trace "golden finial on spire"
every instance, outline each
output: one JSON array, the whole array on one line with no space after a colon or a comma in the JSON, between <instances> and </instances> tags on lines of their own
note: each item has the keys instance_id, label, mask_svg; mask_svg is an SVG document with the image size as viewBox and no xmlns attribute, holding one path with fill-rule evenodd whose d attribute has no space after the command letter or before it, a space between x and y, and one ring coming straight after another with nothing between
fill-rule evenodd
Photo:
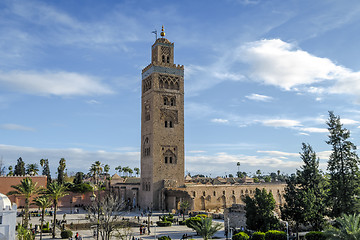
<instances>
[{"instance_id":1,"label":"golden finial on spire","mask_svg":"<svg viewBox=\"0 0 360 240\"><path fill-rule=\"evenodd\" d=\"M164 28L163 24L162 26L161 35L160 33L161 37L163 37L165 36Z\"/></svg>"}]
</instances>

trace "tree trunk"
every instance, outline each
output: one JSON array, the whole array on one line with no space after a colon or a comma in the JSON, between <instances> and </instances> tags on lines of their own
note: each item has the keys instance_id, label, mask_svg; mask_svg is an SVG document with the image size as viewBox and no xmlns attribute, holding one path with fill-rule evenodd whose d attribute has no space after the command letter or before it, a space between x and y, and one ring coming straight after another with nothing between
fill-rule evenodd
<instances>
[{"instance_id":1,"label":"tree trunk","mask_svg":"<svg viewBox=\"0 0 360 240\"><path fill-rule=\"evenodd\" d=\"M54 201L54 211L53 226L52 237L54 240L55 236L56 222L56 215L57 205L57 201Z\"/></svg>"},{"instance_id":2,"label":"tree trunk","mask_svg":"<svg viewBox=\"0 0 360 240\"><path fill-rule=\"evenodd\" d=\"M29 197L26 197L25 200L24 218L24 223L23 225L25 229L28 229L29 215Z\"/></svg>"},{"instance_id":3,"label":"tree trunk","mask_svg":"<svg viewBox=\"0 0 360 240\"><path fill-rule=\"evenodd\" d=\"M40 228L40 240L42 240L43 225L45 213L45 208L43 208L42 211L41 223Z\"/></svg>"}]
</instances>

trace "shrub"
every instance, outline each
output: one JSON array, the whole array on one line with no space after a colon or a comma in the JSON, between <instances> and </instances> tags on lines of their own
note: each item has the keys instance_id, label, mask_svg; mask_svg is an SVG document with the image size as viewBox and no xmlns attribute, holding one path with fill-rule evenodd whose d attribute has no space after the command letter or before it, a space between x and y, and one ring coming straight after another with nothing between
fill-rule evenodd
<instances>
[{"instance_id":1,"label":"shrub","mask_svg":"<svg viewBox=\"0 0 360 240\"><path fill-rule=\"evenodd\" d=\"M265 240L265 233L263 232L254 232L251 238L251 240Z\"/></svg>"},{"instance_id":2,"label":"shrub","mask_svg":"<svg viewBox=\"0 0 360 240\"><path fill-rule=\"evenodd\" d=\"M240 232L238 233L234 235L233 234L232 240L248 240L249 238L249 237L246 233L242 232Z\"/></svg>"},{"instance_id":3,"label":"shrub","mask_svg":"<svg viewBox=\"0 0 360 240\"><path fill-rule=\"evenodd\" d=\"M185 225L190 228L192 228L192 227L195 223L196 222L200 222L201 220L201 218L196 216L197 217L192 217L186 220L185 221Z\"/></svg>"},{"instance_id":4,"label":"shrub","mask_svg":"<svg viewBox=\"0 0 360 240\"><path fill-rule=\"evenodd\" d=\"M169 221L158 221L156 222L157 226L162 227L172 226L171 225L173 224Z\"/></svg>"},{"instance_id":5,"label":"shrub","mask_svg":"<svg viewBox=\"0 0 360 240\"><path fill-rule=\"evenodd\" d=\"M322 232L316 231L312 231L310 232L305 235L305 239L308 240L326 240L326 237L324 233Z\"/></svg>"},{"instance_id":6,"label":"shrub","mask_svg":"<svg viewBox=\"0 0 360 240\"><path fill-rule=\"evenodd\" d=\"M157 239L159 240L170 240L172 239L168 236L162 236Z\"/></svg>"},{"instance_id":7,"label":"shrub","mask_svg":"<svg viewBox=\"0 0 360 240\"><path fill-rule=\"evenodd\" d=\"M185 221L179 221L179 225L185 225Z\"/></svg>"},{"instance_id":8,"label":"shrub","mask_svg":"<svg viewBox=\"0 0 360 240\"><path fill-rule=\"evenodd\" d=\"M62 239L66 239L71 238L73 234L71 230L65 230L61 232L61 237Z\"/></svg>"},{"instance_id":9,"label":"shrub","mask_svg":"<svg viewBox=\"0 0 360 240\"><path fill-rule=\"evenodd\" d=\"M285 232L281 231L274 230L270 230L265 233L265 240L286 240L287 238L287 236Z\"/></svg>"}]
</instances>

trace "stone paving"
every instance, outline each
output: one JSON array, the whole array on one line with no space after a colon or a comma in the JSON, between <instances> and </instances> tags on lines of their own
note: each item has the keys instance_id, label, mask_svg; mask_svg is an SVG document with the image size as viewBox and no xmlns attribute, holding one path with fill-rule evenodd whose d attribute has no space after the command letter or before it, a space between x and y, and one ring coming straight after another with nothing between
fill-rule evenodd
<instances>
[{"instance_id":1,"label":"stone paving","mask_svg":"<svg viewBox=\"0 0 360 240\"><path fill-rule=\"evenodd\" d=\"M170 227L160 227L152 226L150 229L150 235L140 235L139 228L132 228L132 235L129 240L133 239L133 237L136 239L156 239L160 236L170 236L173 240L181 239L184 234L189 235L188 239L203 239L196 235L195 231L185 226L175 224ZM87 212L81 209L79 213L73 214L70 213L70 209L59 209L57 212L57 219L62 221L64 213L66 213L66 218L67 223L84 223L89 221L85 219ZM77 232L81 235L83 240L92 239L97 239L93 235L96 230L96 225L94 225L94 229L89 229L85 230L73 231L73 240L76 233ZM143 222L144 220L148 220L148 217L141 217L141 213L138 211L133 212L127 212L123 215L125 219L130 219L136 222L135 217L140 217L140 222ZM159 215L163 214L156 212L152 214L150 221L154 223L159 220ZM225 239L224 234L224 229L222 229L216 233L214 237L218 239ZM40 224L40 217L31 217L30 222L33 226L36 224ZM45 240L52 239L50 233L43 233L43 239ZM46 216L45 220L50 222L54 218L50 216ZM60 231L58 228L56 235L59 240L60 238ZM40 235L39 232L36 236L36 239L40 239ZM16 221L21 222L21 217L18 217ZM223 223L223 220L216 220L218 222ZM120 238L113 237L110 239L118 239Z\"/></svg>"}]
</instances>

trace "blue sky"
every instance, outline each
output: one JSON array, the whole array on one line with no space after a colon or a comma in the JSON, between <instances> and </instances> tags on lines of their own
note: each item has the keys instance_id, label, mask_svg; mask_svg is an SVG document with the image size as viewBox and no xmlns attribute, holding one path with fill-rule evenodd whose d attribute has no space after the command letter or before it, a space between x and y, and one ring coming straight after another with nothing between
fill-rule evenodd
<instances>
[{"instance_id":1,"label":"blue sky","mask_svg":"<svg viewBox=\"0 0 360 240\"><path fill-rule=\"evenodd\" d=\"M360 124L360 57L360 3L356 1L267 0L183 1L69 1L3 0L0 4L0 156L7 167L15 164L17 158L22 157L26 163L38 163L41 158L48 158L54 175L60 158L66 158L68 172L87 171L92 163L97 160L110 165L114 174L116 166L140 167L140 124L141 70L150 63L150 53L155 37L151 32L165 25L166 37L175 44L175 63L185 65L185 132L186 172L217 176L237 172L236 162L240 162L242 171L254 173L259 168L265 173L280 170L286 173L294 172L301 164L299 156L302 142L311 144L321 160L321 165L324 170L331 147L326 145L327 136L326 123L329 109L340 115L345 128L351 130L352 141L359 146Z\"/></svg>"}]
</instances>

